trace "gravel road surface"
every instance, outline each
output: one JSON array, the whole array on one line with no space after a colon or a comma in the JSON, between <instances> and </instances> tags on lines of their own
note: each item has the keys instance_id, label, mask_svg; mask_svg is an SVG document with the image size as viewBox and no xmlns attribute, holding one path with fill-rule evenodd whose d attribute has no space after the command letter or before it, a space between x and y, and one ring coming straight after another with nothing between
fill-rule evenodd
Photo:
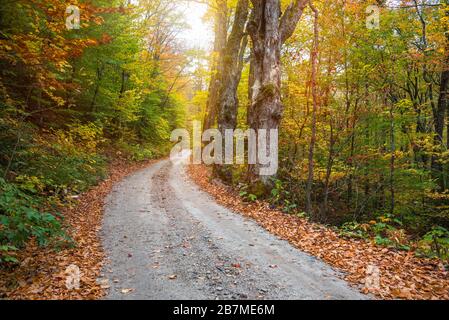
<instances>
[{"instance_id":1,"label":"gravel road surface","mask_svg":"<svg viewBox=\"0 0 449 320\"><path fill-rule=\"evenodd\" d=\"M318 259L294 248L287 242L277 238L251 220L241 216L217 204L212 197L202 191L188 179L183 160L173 163L169 160L163 160L128 177L115 186L106 203L103 227L101 232L107 259L103 272L106 283L110 287L106 299L334 299L366 299L364 295L349 286L334 269Z\"/></svg>"}]
</instances>

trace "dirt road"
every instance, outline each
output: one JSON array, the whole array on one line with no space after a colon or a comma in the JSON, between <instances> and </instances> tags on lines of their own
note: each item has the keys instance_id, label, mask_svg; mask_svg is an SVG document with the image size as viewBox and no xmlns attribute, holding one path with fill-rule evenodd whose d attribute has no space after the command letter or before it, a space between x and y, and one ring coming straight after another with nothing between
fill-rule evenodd
<instances>
[{"instance_id":1,"label":"dirt road","mask_svg":"<svg viewBox=\"0 0 449 320\"><path fill-rule=\"evenodd\" d=\"M286 242L278 239L253 222L216 204L212 198L190 182L185 172L185 166L181 161L174 164L169 160L164 160L134 174L117 185L107 199L102 234L103 242L108 259L103 273L111 285L107 299L365 299L366 297L347 285L331 267L317 259L296 249Z\"/></svg>"}]
</instances>

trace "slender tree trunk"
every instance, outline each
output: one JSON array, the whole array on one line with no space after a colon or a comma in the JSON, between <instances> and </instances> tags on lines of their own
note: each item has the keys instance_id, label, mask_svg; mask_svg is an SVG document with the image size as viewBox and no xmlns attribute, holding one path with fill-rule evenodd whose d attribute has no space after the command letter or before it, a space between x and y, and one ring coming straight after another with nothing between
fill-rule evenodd
<instances>
[{"instance_id":1,"label":"slender tree trunk","mask_svg":"<svg viewBox=\"0 0 449 320\"><path fill-rule=\"evenodd\" d=\"M122 98L125 91L126 81L128 77L128 76L125 70L122 70L121 75L121 84L119 94L119 98Z\"/></svg>"},{"instance_id":2,"label":"slender tree trunk","mask_svg":"<svg viewBox=\"0 0 449 320\"><path fill-rule=\"evenodd\" d=\"M443 139L443 135L445 119L446 110L448 107L447 99L447 95L449 79L449 70L444 70L441 74L440 90L438 102L437 111L435 115L435 127L434 148L435 146L434 154L432 156L432 171L434 176L437 180L441 191L442 190L445 189L443 175L443 168L441 162L441 156L435 153L440 153L444 144Z\"/></svg>"},{"instance_id":3,"label":"slender tree trunk","mask_svg":"<svg viewBox=\"0 0 449 320\"><path fill-rule=\"evenodd\" d=\"M446 140L447 138L446 145L447 149L449 150L449 102L448 104L446 100L446 103L446 134ZM446 93L447 95L447 90Z\"/></svg>"},{"instance_id":4,"label":"slender tree trunk","mask_svg":"<svg viewBox=\"0 0 449 320\"><path fill-rule=\"evenodd\" d=\"M435 132L434 141L434 152L432 156L432 162L431 164L433 177L437 180L440 191L444 191L448 187L445 183L443 168L441 161L441 156L438 154L444 151L444 143L443 139L444 129L444 125L446 118L446 112L449 119L448 89L449 91L449 55L447 55L449 50L449 37L447 37L446 54L442 67L440 82L438 103L434 117ZM447 135L447 145L449 148L449 121L446 128L448 128Z\"/></svg>"},{"instance_id":5,"label":"slender tree trunk","mask_svg":"<svg viewBox=\"0 0 449 320\"><path fill-rule=\"evenodd\" d=\"M101 61L100 64L97 68L97 81L96 85L90 106L91 113L96 111L96 109L95 105L99 90L101 81L102 80L104 68L104 65Z\"/></svg>"},{"instance_id":6,"label":"slender tree trunk","mask_svg":"<svg viewBox=\"0 0 449 320\"><path fill-rule=\"evenodd\" d=\"M311 7L314 12L314 37L312 54L311 58L312 62L312 74L311 79L312 95L313 103L312 112L311 135L310 143L309 147L308 164L308 176L306 188L306 211L315 219L319 220L320 218L315 215L313 211L312 200L312 190L314 174L314 153L316 141L316 120L318 104L317 72L318 56L318 12L315 7L311 6Z\"/></svg>"},{"instance_id":7,"label":"slender tree trunk","mask_svg":"<svg viewBox=\"0 0 449 320\"><path fill-rule=\"evenodd\" d=\"M121 73L121 83L119 93L118 99L122 99L125 92L126 84L126 83L128 76L125 70L122 70ZM118 139L122 139L123 137L123 133L124 133L122 128L123 124L123 121L121 113L118 113L117 124L118 130Z\"/></svg>"},{"instance_id":8,"label":"slender tree trunk","mask_svg":"<svg viewBox=\"0 0 449 320\"><path fill-rule=\"evenodd\" d=\"M326 168L326 172L325 183L323 192L324 194L323 207L322 214L327 216L328 210L329 187L330 182L330 178L332 173L332 169L334 161L334 146L335 142L333 126L332 119L330 121L330 132L329 151L327 164Z\"/></svg>"},{"instance_id":9,"label":"slender tree trunk","mask_svg":"<svg viewBox=\"0 0 449 320\"><path fill-rule=\"evenodd\" d=\"M395 206L395 190L394 185L395 163L395 150L396 152L395 136L394 113L393 109L394 107L393 103L390 103L390 108L389 112L390 116L390 144L391 148L390 167L390 179L389 183L390 193L390 211L393 215L394 212Z\"/></svg>"}]
</instances>

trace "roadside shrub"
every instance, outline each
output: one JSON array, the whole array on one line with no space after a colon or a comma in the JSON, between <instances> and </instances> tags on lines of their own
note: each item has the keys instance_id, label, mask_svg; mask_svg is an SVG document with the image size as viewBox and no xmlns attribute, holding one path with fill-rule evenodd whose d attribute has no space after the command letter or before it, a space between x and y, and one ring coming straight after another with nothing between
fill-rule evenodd
<instances>
[{"instance_id":1,"label":"roadside shrub","mask_svg":"<svg viewBox=\"0 0 449 320\"><path fill-rule=\"evenodd\" d=\"M145 143L147 144L139 143L131 143L124 140L120 140L114 144L115 149L118 150L118 155L123 156L128 159L134 161L141 161L163 157L163 156L168 154L172 146L171 144L161 144Z\"/></svg>"},{"instance_id":2,"label":"roadside shrub","mask_svg":"<svg viewBox=\"0 0 449 320\"><path fill-rule=\"evenodd\" d=\"M406 250L410 249L409 244L409 240L404 229L403 230L401 221L388 214L383 214L375 220L372 220L367 223L360 223L353 221L347 222L338 228L338 231L341 236L350 238L371 239L378 245L397 248L398 249Z\"/></svg>"},{"instance_id":3,"label":"roadside shrub","mask_svg":"<svg viewBox=\"0 0 449 320\"><path fill-rule=\"evenodd\" d=\"M44 246L58 238L66 238L65 234L62 230L60 222L55 215L45 212L39 211L43 206L43 200L35 196L31 196L22 191L16 186L0 178L0 262L17 262L12 253L16 250L24 245L29 239L34 238L40 246Z\"/></svg>"},{"instance_id":4,"label":"roadside shrub","mask_svg":"<svg viewBox=\"0 0 449 320\"><path fill-rule=\"evenodd\" d=\"M360 224L354 221L350 221L343 224L338 230L340 235L344 237L351 238L358 238L365 239L369 237L369 225L365 224Z\"/></svg>"},{"instance_id":5,"label":"roadside shrub","mask_svg":"<svg viewBox=\"0 0 449 320\"><path fill-rule=\"evenodd\" d=\"M30 239L35 239L38 245L42 246L59 244L68 239L64 231L56 208L58 204L66 203L70 195L78 194L105 177L106 162L104 157L100 156L97 151L97 145L101 140L101 130L92 124L81 125L75 124L66 130L56 130L40 131L31 125L24 127L10 121L3 121L1 126L5 129L0 145L0 149L4 151L4 156L0 158L0 170L2 174L0 181L0 263L16 262L15 252L24 246Z\"/></svg>"},{"instance_id":6,"label":"roadside shrub","mask_svg":"<svg viewBox=\"0 0 449 320\"><path fill-rule=\"evenodd\" d=\"M74 125L67 131L59 130L41 135L36 134L32 141L32 145L21 153L16 161L14 168L19 175L15 180L21 187L27 187L33 189L38 189L46 195L55 195L61 198L72 193L78 193L85 190L90 186L95 184L106 175L105 169L106 165L105 158L96 152L98 141L102 141L101 134L101 130L92 124L85 125Z\"/></svg>"},{"instance_id":7,"label":"roadside shrub","mask_svg":"<svg viewBox=\"0 0 449 320\"><path fill-rule=\"evenodd\" d=\"M442 227L437 226L432 228L432 230L425 234L419 242L418 245L418 254L424 256L434 258L438 258L446 263L449 263L449 231Z\"/></svg>"}]
</instances>

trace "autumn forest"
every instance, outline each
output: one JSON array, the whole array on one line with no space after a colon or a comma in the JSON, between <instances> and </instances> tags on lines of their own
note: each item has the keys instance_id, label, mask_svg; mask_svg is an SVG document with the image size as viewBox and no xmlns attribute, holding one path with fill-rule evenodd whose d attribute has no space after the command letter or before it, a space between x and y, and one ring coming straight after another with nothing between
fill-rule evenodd
<instances>
[{"instance_id":1,"label":"autumn forest","mask_svg":"<svg viewBox=\"0 0 449 320\"><path fill-rule=\"evenodd\" d=\"M223 164L188 166L194 182L217 198L219 204L247 215L276 236L350 274L348 281L359 285L365 267L351 270L352 255L346 263L333 262L336 248L318 242L297 244L297 222L304 221L311 225L308 240L330 235L364 256L366 250L387 254L400 266L403 256L418 271L398 271L382 265L384 273L399 274L395 284L385 282L369 292L381 298L449 299L449 242L449 1L445 0L131 0L0 0L0 277L0 298L86 298L100 298L110 284L94 284L103 261L102 244L85 258L81 244L99 242L97 232L102 220L103 200L115 183L128 174L167 157L174 143L169 137L176 128L192 129L192 121L200 121L203 130L215 128L224 135L227 129L279 129L278 170L275 175L260 176L258 164ZM57 269L56 262L65 266L83 256L87 267L85 287L75 296L45 282L46 276ZM51 255L58 256L40 276L30 271ZM139 291L135 288L121 288L120 295ZM178 281L178 273L170 272L168 281ZM41 252L42 256L31 261L31 252ZM244 268L238 262L229 268Z\"/></svg>"}]
</instances>

